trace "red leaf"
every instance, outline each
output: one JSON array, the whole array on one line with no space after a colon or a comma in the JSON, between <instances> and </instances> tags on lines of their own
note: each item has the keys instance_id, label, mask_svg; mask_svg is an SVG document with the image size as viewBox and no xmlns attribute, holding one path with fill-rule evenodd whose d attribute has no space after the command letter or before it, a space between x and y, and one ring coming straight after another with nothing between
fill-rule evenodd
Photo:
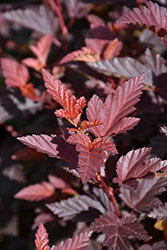
<instances>
[{"instance_id":1,"label":"red leaf","mask_svg":"<svg viewBox=\"0 0 167 250\"><path fill-rule=\"evenodd\" d=\"M95 139L92 144L89 138L86 134L79 132L78 133L72 134L67 140L69 143L76 144L76 149L79 153L79 159L78 163L79 167L79 171L81 178L82 182L84 183L86 182L96 175L96 172L99 172L101 167L103 167L110 153L111 154L117 154L117 151L113 142L107 138L99 138Z\"/></svg>"},{"instance_id":2,"label":"red leaf","mask_svg":"<svg viewBox=\"0 0 167 250\"><path fill-rule=\"evenodd\" d=\"M24 65L20 64L16 61L11 59L5 58L1 58L1 65L4 77L5 77L5 82L8 86L13 87L21 87L25 86L28 81L29 77L29 73L27 68Z\"/></svg>"},{"instance_id":3,"label":"red leaf","mask_svg":"<svg viewBox=\"0 0 167 250\"><path fill-rule=\"evenodd\" d=\"M148 7L139 5L140 8L133 8L133 10L128 11L123 14L117 21L118 22L129 23L127 24L131 23L139 25L139 26L150 30L156 34L161 37L163 37L167 35L167 27L166 12L166 8L162 7L161 7L157 4L150 1L145 1L145 3L147 6Z\"/></svg>"},{"instance_id":4,"label":"red leaf","mask_svg":"<svg viewBox=\"0 0 167 250\"><path fill-rule=\"evenodd\" d=\"M120 190L121 192L120 196L121 198L127 205L128 206L137 211L142 212L140 211L145 211L147 212L154 208L159 206L163 204L162 203L159 198L155 198L156 195L157 197L160 193L161 194L166 191L167 182L167 178L158 178L156 177L152 179L145 179L139 180L139 182L138 186L136 190L132 190L126 189L122 187Z\"/></svg>"},{"instance_id":5,"label":"red leaf","mask_svg":"<svg viewBox=\"0 0 167 250\"><path fill-rule=\"evenodd\" d=\"M82 233L73 237L72 239L70 238L69 238L64 242L63 242L58 246L60 247L52 246L53 247L49 250L85 250L89 244L89 239L91 235L91 234L90 230L89 232Z\"/></svg>"},{"instance_id":6,"label":"red leaf","mask_svg":"<svg viewBox=\"0 0 167 250\"><path fill-rule=\"evenodd\" d=\"M129 80L122 85L117 88L114 95L109 95L106 99L104 104L98 96L94 95L88 103L88 107L86 111L87 115L89 121L94 120L98 120L102 122L102 124L92 128L89 130L97 136L109 136L132 128L138 121L131 118L123 119L123 118L131 113L135 110L134 106L139 100L140 95L142 94L141 90L142 90L144 80L142 75Z\"/></svg>"},{"instance_id":7,"label":"red leaf","mask_svg":"<svg viewBox=\"0 0 167 250\"><path fill-rule=\"evenodd\" d=\"M34 101L38 101L39 99L39 97L36 92L34 88L32 83L29 83L25 85L26 86L20 87L20 89L21 91L23 96L25 96Z\"/></svg>"},{"instance_id":8,"label":"red leaf","mask_svg":"<svg viewBox=\"0 0 167 250\"><path fill-rule=\"evenodd\" d=\"M43 69L42 71L44 80L45 82L45 87L47 88L47 92L52 95L55 100L65 109L63 110L61 109L56 111L55 114L60 117L66 118L67 119L75 125L77 125L79 121L82 110L85 106L86 105L86 101L84 97L81 97L77 100L70 90L67 90L66 86L61 83L58 79L45 70Z\"/></svg>"},{"instance_id":9,"label":"red leaf","mask_svg":"<svg viewBox=\"0 0 167 250\"><path fill-rule=\"evenodd\" d=\"M149 173L154 173L158 171L165 171L167 168L167 161L161 161L161 159L156 157L146 160L152 148L148 148L144 147L136 150L132 150L125 155L125 156L120 157L119 161L117 163L117 168L116 170L118 178L114 178L113 182L118 182L119 184L120 185L125 184L128 180L140 178L144 177ZM127 184L131 186L131 182L127 182L129 183ZM132 182L132 185L134 185L134 182Z\"/></svg>"},{"instance_id":10,"label":"red leaf","mask_svg":"<svg viewBox=\"0 0 167 250\"><path fill-rule=\"evenodd\" d=\"M36 70L36 71L40 71L41 69L42 68L46 66L42 64L38 59L34 58L26 58L22 60L22 63L27 66Z\"/></svg>"},{"instance_id":11,"label":"red leaf","mask_svg":"<svg viewBox=\"0 0 167 250\"><path fill-rule=\"evenodd\" d=\"M130 249L130 244L128 240L128 238L133 236L139 239L140 240L144 240L146 241L150 239L143 227L137 219L133 217L124 217L120 219L111 211L107 211L105 215L102 215L91 224L90 229L94 231L106 233L104 234L106 235L103 246L108 246L108 250L117 250L121 249L122 250L126 250Z\"/></svg>"},{"instance_id":12,"label":"red leaf","mask_svg":"<svg viewBox=\"0 0 167 250\"><path fill-rule=\"evenodd\" d=\"M32 52L36 55L37 59L33 58L27 58L22 60L22 64L23 63L28 66L33 68L38 71L42 70L40 69L46 66L46 63L48 55L49 54L52 42L52 36L51 34L47 34L43 36L42 36L37 43L37 45L36 46L32 45L30 45L30 48Z\"/></svg>"},{"instance_id":13,"label":"red leaf","mask_svg":"<svg viewBox=\"0 0 167 250\"><path fill-rule=\"evenodd\" d=\"M102 58L102 59L107 60L105 59L110 59L119 55L123 45L123 43L116 38L117 39L115 39L112 41L110 41L108 42L106 47L103 53Z\"/></svg>"},{"instance_id":14,"label":"red leaf","mask_svg":"<svg viewBox=\"0 0 167 250\"><path fill-rule=\"evenodd\" d=\"M36 239L35 240L35 244L37 249L35 250L48 250L50 249L48 245L49 241L48 238L48 234L43 224L41 223L39 226L39 227L36 234L35 235Z\"/></svg>"},{"instance_id":15,"label":"red leaf","mask_svg":"<svg viewBox=\"0 0 167 250\"><path fill-rule=\"evenodd\" d=\"M55 193L55 190L51 184L47 182L43 182L39 184L30 185L30 186L24 188L14 195L14 197L18 199L22 199L32 201L39 201L43 199L47 198L51 196Z\"/></svg>"}]
</instances>

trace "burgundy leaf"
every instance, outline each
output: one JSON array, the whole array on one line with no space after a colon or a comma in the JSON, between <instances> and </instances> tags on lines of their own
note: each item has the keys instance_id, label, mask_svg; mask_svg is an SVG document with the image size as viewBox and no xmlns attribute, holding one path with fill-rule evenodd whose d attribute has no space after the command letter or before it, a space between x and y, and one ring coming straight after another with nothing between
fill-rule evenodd
<instances>
[{"instance_id":1,"label":"burgundy leaf","mask_svg":"<svg viewBox=\"0 0 167 250\"><path fill-rule=\"evenodd\" d=\"M161 205L162 205L162 203L159 198L155 198L155 196L157 196L161 194L166 191L167 182L167 178L158 178L156 177L152 179L145 179L139 180L139 182L138 186L136 190L132 190L126 189L122 187L120 190L121 192L120 196L122 200L126 203L126 205L135 210L139 212L144 211L148 212L152 209Z\"/></svg>"},{"instance_id":2,"label":"burgundy leaf","mask_svg":"<svg viewBox=\"0 0 167 250\"><path fill-rule=\"evenodd\" d=\"M78 160L78 155L73 145L72 145L68 143L61 137L54 135L44 135L40 134L42 135L34 135L16 138L26 145L32 148L34 148L39 152L45 153L49 155L49 157L53 157L60 158L69 162L69 164L68 164L70 168L75 168L77 164Z\"/></svg>"},{"instance_id":3,"label":"burgundy leaf","mask_svg":"<svg viewBox=\"0 0 167 250\"><path fill-rule=\"evenodd\" d=\"M39 201L43 199L45 199L51 196L55 193L55 190L51 183L45 182L41 182L43 183L31 185L27 187L24 188L17 193L16 193L14 197L18 199L22 199L32 201Z\"/></svg>"},{"instance_id":4,"label":"burgundy leaf","mask_svg":"<svg viewBox=\"0 0 167 250\"><path fill-rule=\"evenodd\" d=\"M49 250L85 250L89 244L89 239L91 235L91 231L87 231L89 232L81 233L80 234L75 236L71 239L72 238L68 238L65 242L63 242L58 246L60 247L52 246L53 247Z\"/></svg>"},{"instance_id":5,"label":"burgundy leaf","mask_svg":"<svg viewBox=\"0 0 167 250\"><path fill-rule=\"evenodd\" d=\"M103 167L110 153L111 154L117 154L117 149L116 151L115 145L112 141L106 138L99 138L95 139L92 144L89 138L86 134L79 132L78 133L72 134L67 140L69 143L76 144L76 149L79 153L79 159L78 163L79 167L79 171L81 178L82 182L84 183L86 182L96 175L96 172L99 172L101 167Z\"/></svg>"},{"instance_id":6,"label":"burgundy leaf","mask_svg":"<svg viewBox=\"0 0 167 250\"><path fill-rule=\"evenodd\" d=\"M99 211L99 212L103 214L105 211L104 207L103 207L99 201L94 200L91 198L85 195L79 195L78 198L69 198L65 200L59 201L61 202L57 202L50 204L45 205L56 215L60 218L62 218L65 220L70 220L76 216L78 214L85 211L88 211L90 207L95 209Z\"/></svg>"},{"instance_id":7,"label":"burgundy leaf","mask_svg":"<svg viewBox=\"0 0 167 250\"><path fill-rule=\"evenodd\" d=\"M163 126L162 128L161 126L161 130L167 137L167 126Z\"/></svg>"},{"instance_id":8,"label":"burgundy leaf","mask_svg":"<svg viewBox=\"0 0 167 250\"><path fill-rule=\"evenodd\" d=\"M96 15L92 14L90 14L86 16L86 18L90 24L91 25L91 29L92 29L99 26L105 26L105 22L102 20L104 19L102 19Z\"/></svg>"},{"instance_id":9,"label":"burgundy leaf","mask_svg":"<svg viewBox=\"0 0 167 250\"><path fill-rule=\"evenodd\" d=\"M58 28L58 21L53 11L48 9L47 8L46 6L42 5L38 6L40 7L32 8L27 8L24 10L20 9L9 11L4 12L3 15L4 18L12 22L15 22L23 26L38 32L41 34L45 34L49 33L53 35L54 36ZM60 47L60 42L55 39L53 40L56 41L56 45L59 45Z\"/></svg>"},{"instance_id":10,"label":"burgundy leaf","mask_svg":"<svg viewBox=\"0 0 167 250\"><path fill-rule=\"evenodd\" d=\"M89 121L94 120L98 120L102 122L102 124L92 128L89 130L97 136L108 136L130 129L137 124L138 120L130 118L125 119L123 118L131 113L135 110L134 106L139 100L139 98L142 93L141 91L143 87L143 81L144 83L143 75L129 80L122 85L117 88L114 95L109 95L106 99L104 104L98 96L94 95L88 103L88 107L86 111L87 115Z\"/></svg>"},{"instance_id":11,"label":"burgundy leaf","mask_svg":"<svg viewBox=\"0 0 167 250\"><path fill-rule=\"evenodd\" d=\"M165 61L161 56L160 54L156 54L153 50L151 51L150 49L146 49L145 56L146 62L148 67L153 71L156 76L157 76L163 73L167 73L167 66L165 65Z\"/></svg>"},{"instance_id":12,"label":"burgundy leaf","mask_svg":"<svg viewBox=\"0 0 167 250\"><path fill-rule=\"evenodd\" d=\"M34 135L28 136L30 135L23 137L18 137L17 139L26 145L32 148L34 148L39 152L45 153L49 155L51 157L56 157L58 156L57 145L56 145L53 143L52 142L53 138L57 136L55 135L50 135L52 136L46 135L42 135L42 134L40 135Z\"/></svg>"},{"instance_id":13,"label":"burgundy leaf","mask_svg":"<svg viewBox=\"0 0 167 250\"><path fill-rule=\"evenodd\" d=\"M48 245L49 241L48 238L48 234L43 224L41 223L39 226L39 227L35 235L36 239L35 240L36 250L48 250L51 248Z\"/></svg>"},{"instance_id":14,"label":"burgundy leaf","mask_svg":"<svg viewBox=\"0 0 167 250\"><path fill-rule=\"evenodd\" d=\"M63 179L53 175L49 175L48 178L51 184L56 188L61 189L70 187Z\"/></svg>"},{"instance_id":15,"label":"burgundy leaf","mask_svg":"<svg viewBox=\"0 0 167 250\"><path fill-rule=\"evenodd\" d=\"M67 9L69 17L72 18L81 18L83 17L90 11L91 7L87 6L84 4L79 0L71 0L69 1L65 1L64 3Z\"/></svg>"},{"instance_id":16,"label":"burgundy leaf","mask_svg":"<svg viewBox=\"0 0 167 250\"><path fill-rule=\"evenodd\" d=\"M167 168L167 161L163 161L162 162L160 158L153 158L146 160L147 157L151 151L151 148L148 148L144 147L136 150L132 150L125 155L126 156L121 156L117 163L117 168L116 170L118 178L114 178L114 182L116 182L117 181L120 185L130 179L133 178L138 179L136 178L141 178L145 176L149 173L154 173L158 171L165 171Z\"/></svg>"},{"instance_id":17,"label":"burgundy leaf","mask_svg":"<svg viewBox=\"0 0 167 250\"><path fill-rule=\"evenodd\" d=\"M152 78L150 70L149 71L146 67L136 60L130 57L123 58L119 57L115 57L114 59L101 60L97 62L89 63L87 63L90 67L98 72L108 75L113 75L121 77L128 78L139 76L140 74L145 73L145 80L147 84L150 84L152 82Z\"/></svg>"},{"instance_id":18,"label":"burgundy leaf","mask_svg":"<svg viewBox=\"0 0 167 250\"><path fill-rule=\"evenodd\" d=\"M41 213L35 217L33 224L31 227L32 230L36 229L41 223L45 224L54 220L55 220L55 217L49 213L41 212L43 213Z\"/></svg>"},{"instance_id":19,"label":"burgundy leaf","mask_svg":"<svg viewBox=\"0 0 167 250\"><path fill-rule=\"evenodd\" d=\"M130 249L130 244L128 240L129 237L133 236L139 239L140 240L144 240L146 241L150 239L143 227L137 219L133 217L124 217L120 220L114 213L110 211L107 211L105 215L102 215L91 224L90 229L94 231L101 232L103 232L106 236L103 244L104 246L108 246L108 250L117 250L121 249L122 250L126 250Z\"/></svg>"},{"instance_id":20,"label":"burgundy leaf","mask_svg":"<svg viewBox=\"0 0 167 250\"><path fill-rule=\"evenodd\" d=\"M155 242L152 246L148 244L145 244L139 247L139 250L166 250L167 249L167 245L165 241L157 241L159 242Z\"/></svg>"},{"instance_id":21,"label":"burgundy leaf","mask_svg":"<svg viewBox=\"0 0 167 250\"><path fill-rule=\"evenodd\" d=\"M110 41L106 44L106 48L104 48L104 52L102 54L102 59L107 60L105 59L110 59L119 55L121 50L122 50L123 44L123 43L116 38L117 39L112 40L114 41Z\"/></svg>"},{"instance_id":22,"label":"burgundy leaf","mask_svg":"<svg viewBox=\"0 0 167 250\"><path fill-rule=\"evenodd\" d=\"M166 8L162 7L161 7L157 4L150 1L145 1L145 3L147 6L148 7L140 5L139 8L133 8L133 10L127 11L117 20L117 22L130 23L138 25L141 27L148 29L157 34L158 36L163 37L167 35L167 29L166 12Z\"/></svg>"},{"instance_id":23,"label":"burgundy leaf","mask_svg":"<svg viewBox=\"0 0 167 250\"><path fill-rule=\"evenodd\" d=\"M28 81L29 77L29 73L27 67L23 66L25 65L20 64L16 61L8 58L1 58L1 65L4 77L5 77L5 82L8 86L13 87L21 87L25 86Z\"/></svg>"},{"instance_id":24,"label":"burgundy leaf","mask_svg":"<svg viewBox=\"0 0 167 250\"><path fill-rule=\"evenodd\" d=\"M158 221L162 220L166 221L167 219L167 203L164 204L164 205L157 208L154 208L153 211L150 212L147 216L151 218L156 219Z\"/></svg>"},{"instance_id":25,"label":"burgundy leaf","mask_svg":"<svg viewBox=\"0 0 167 250\"><path fill-rule=\"evenodd\" d=\"M55 114L59 117L63 117L67 119L75 125L77 125L79 121L80 116L82 112L82 110L86 104L86 101L84 97L81 97L77 100L70 90L67 90L66 86L61 83L57 78L52 75L47 71L43 69L42 71L44 80L45 82L45 87L47 88L47 92L52 95L55 100L65 109L63 110L61 109L56 111Z\"/></svg>"}]
</instances>

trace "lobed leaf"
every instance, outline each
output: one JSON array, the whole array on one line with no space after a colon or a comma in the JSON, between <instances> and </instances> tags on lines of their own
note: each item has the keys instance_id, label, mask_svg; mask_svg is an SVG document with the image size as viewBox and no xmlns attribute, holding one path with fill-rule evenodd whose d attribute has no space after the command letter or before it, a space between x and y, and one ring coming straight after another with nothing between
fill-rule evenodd
<instances>
[{"instance_id":1,"label":"lobed leaf","mask_svg":"<svg viewBox=\"0 0 167 250\"><path fill-rule=\"evenodd\" d=\"M43 224L41 223L39 226L39 227L35 235L36 239L35 240L36 250L48 250L50 249L48 245L49 242L48 238L48 234Z\"/></svg>"},{"instance_id":2,"label":"lobed leaf","mask_svg":"<svg viewBox=\"0 0 167 250\"><path fill-rule=\"evenodd\" d=\"M166 191L167 182L167 178L160 178L154 177L156 178L149 179L145 179L139 180L139 182L138 186L136 190L132 190L126 189L122 187L120 190L121 194L120 195L121 199L126 203L126 205L135 210L139 212L144 211L148 212L152 209L162 205L162 203L159 198L155 198L155 196L157 196L161 194Z\"/></svg>"},{"instance_id":3,"label":"lobed leaf","mask_svg":"<svg viewBox=\"0 0 167 250\"><path fill-rule=\"evenodd\" d=\"M89 244L89 239L91 235L92 232L91 231L87 231L89 232L81 233L80 234L75 236L71 239L72 238L68 238L65 242L63 242L58 246L60 247L52 246L53 247L49 250L85 250Z\"/></svg>"},{"instance_id":4,"label":"lobed leaf","mask_svg":"<svg viewBox=\"0 0 167 250\"><path fill-rule=\"evenodd\" d=\"M91 230L99 232L103 232L106 236L103 244L104 246L108 246L108 250L117 250L121 249L122 250L126 250L130 249L130 242L129 244L128 238L133 236L139 239L140 240L144 240L146 241L150 239L143 227L137 219L133 217L124 217L120 219L111 211L107 211L105 215L102 215L93 222L90 227Z\"/></svg>"},{"instance_id":5,"label":"lobed leaf","mask_svg":"<svg viewBox=\"0 0 167 250\"><path fill-rule=\"evenodd\" d=\"M123 119L135 110L134 106L139 100L139 98L142 93L141 91L144 83L143 75L138 76L140 77L136 77L124 83L123 85L118 87L113 95L108 95L104 104L98 96L94 95L88 103L88 108L86 109L87 117L89 121L94 120L98 120L102 122L102 124L97 126L90 129L91 132L100 137L105 136L110 136L132 128L133 126L137 124L139 120L129 118Z\"/></svg>"},{"instance_id":6,"label":"lobed leaf","mask_svg":"<svg viewBox=\"0 0 167 250\"><path fill-rule=\"evenodd\" d=\"M45 70L43 68L42 72L45 83L45 87L47 88L47 92L52 95L55 100L65 109L63 110L61 109L56 111L55 113L58 117L62 117L67 119L69 120L76 125L77 125L79 118L82 112L82 110L86 104L86 101L84 97L81 97L77 100L70 90L67 90L66 86L61 83L58 79Z\"/></svg>"},{"instance_id":7,"label":"lobed leaf","mask_svg":"<svg viewBox=\"0 0 167 250\"><path fill-rule=\"evenodd\" d=\"M18 199L22 199L32 201L39 201L43 199L45 199L51 196L55 193L55 189L54 189L53 185L47 182L41 182L43 183L31 185L27 187L24 188L14 195L14 197Z\"/></svg>"},{"instance_id":8,"label":"lobed leaf","mask_svg":"<svg viewBox=\"0 0 167 250\"><path fill-rule=\"evenodd\" d=\"M167 35L167 15L166 8L162 7L161 7L156 3L154 3L150 1L145 1L146 6L144 6L140 5L139 8L133 8L133 10L127 11L116 21L119 22L126 23L130 24L130 23L138 25L141 27L148 29L156 34L161 37L163 37Z\"/></svg>"},{"instance_id":9,"label":"lobed leaf","mask_svg":"<svg viewBox=\"0 0 167 250\"><path fill-rule=\"evenodd\" d=\"M82 212L87 211L88 211L90 207L95 209L99 211L100 213L104 213L105 211L104 207L103 207L99 201L94 200L91 198L85 195L79 195L78 198L69 198L65 200L59 201L61 202L57 202L50 204L45 205L56 215L60 218L62 218L65 220L70 220Z\"/></svg>"},{"instance_id":10,"label":"lobed leaf","mask_svg":"<svg viewBox=\"0 0 167 250\"><path fill-rule=\"evenodd\" d=\"M79 132L71 135L67 140L69 143L76 144L76 149L79 153L79 159L78 163L80 176L83 183L85 183L96 175L96 172L99 172L101 167L103 167L110 153L111 154L117 154L117 151L113 142L107 138L99 138L95 139L92 144L89 138L86 134Z\"/></svg>"}]
</instances>

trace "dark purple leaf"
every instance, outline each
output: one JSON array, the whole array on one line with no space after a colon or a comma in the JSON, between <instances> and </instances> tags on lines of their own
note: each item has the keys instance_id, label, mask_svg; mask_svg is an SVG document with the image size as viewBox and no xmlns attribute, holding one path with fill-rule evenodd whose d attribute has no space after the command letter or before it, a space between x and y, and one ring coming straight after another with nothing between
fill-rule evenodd
<instances>
[{"instance_id":1,"label":"dark purple leaf","mask_svg":"<svg viewBox=\"0 0 167 250\"><path fill-rule=\"evenodd\" d=\"M148 69L146 67L136 60L130 57L123 58L119 57L115 57L117 58L106 60L101 60L97 62L91 63L87 63L90 67L101 73L103 73L110 76L110 75L114 75L118 77L130 78L138 76L143 73L145 73L145 79L146 83L150 85L152 82L152 78L151 71Z\"/></svg>"},{"instance_id":2,"label":"dark purple leaf","mask_svg":"<svg viewBox=\"0 0 167 250\"><path fill-rule=\"evenodd\" d=\"M87 5L83 4L81 0L71 0L69 1L65 1L64 3L67 9L69 17L72 18L81 18L85 16L91 9L91 7L89 6L85 6Z\"/></svg>"},{"instance_id":3,"label":"dark purple leaf","mask_svg":"<svg viewBox=\"0 0 167 250\"><path fill-rule=\"evenodd\" d=\"M121 199L126 203L126 205L135 210L139 212L144 211L148 212L152 209L161 205L162 205L162 203L159 198L154 197L157 196L161 194L166 191L167 183L167 178L160 178L154 177L156 178L149 179L145 179L139 180L139 182L138 186L136 190L132 190L126 189L122 187L120 190L121 194L120 195Z\"/></svg>"},{"instance_id":4,"label":"dark purple leaf","mask_svg":"<svg viewBox=\"0 0 167 250\"><path fill-rule=\"evenodd\" d=\"M50 204L45 205L56 215L60 218L62 218L65 220L70 220L82 212L87 211L88 211L90 207L95 209L99 211L99 212L103 214L105 211L104 207L102 206L100 202L89 197L85 195L81 195L77 197L79 198L69 198L65 200L59 201L61 202L57 202Z\"/></svg>"},{"instance_id":5,"label":"dark purple leaf","mask_svg":"<svg viewBox=\"0 0 167 250\"><path fill-rule=\"evenodd\" d=\"M76 151L79 152L79 159L78 163L79 167L79 171L81 178L82 182L85 183L96 175L96 172L100 172L100 168L104 166L105 162L110 154L117 154L117 151L113 142L107 138L98 138L93 141L93 143L92 144L88 136L89 135L79 132L73 134L68 138L67 142L74 144L76 144Z\"/></svg>"},{"instance_id":6,"label":"dark purple leaf","mask_svg":"<svg viewBox=\"0 0 167 250\"><path fill-rule=\"evenodd\" d=\"M153 211L150 212L147 216L151 218L156 219L157 221L161 220L165 220L163 221L167 220L167 203L164 204L164 205L157 208L154 208Z\"/></svg>"},{"instance_id":7,"label":"dark purple leaf","mask_svg":"<svg viewBox=\"0 0 167 250\"><path fill-rule=\"evenodd\" d=\"M152 245L152 246L148 244L145 244L139 247L139 250L166 250L167 248L167 243L164 241L160 241L155 243Z\"/></svg>"},{"instance_id":8,"label":"dark purple leaf","mask_svg":"<svg viewBox=\"0 0 167 250\"><path fill-rule=\"evenodd\" d=\"M41 34L45 34L49 33L53 35L54 37L59 25L58 22L57 18L52 10L47 9L47 7L43 5L39 5L41 6L35 8L31 7L32 8L26 8L25 10L21 9L20 9L9 11L4 12L2 15L4 18L12 22L15 22L23 26L33 30L36 31ZM54 41L56 44L56 45L60 46L60 42L56 39L54 39Z\"/></svg>"},{"instance_id":9,"label":"dark purple leaf","mask_svg":"<svg viewBox=\"0 0 167 250\"><path fill-rule=\"evenodd\" d=\"M91 224L90 229L94 231L101 232L105 233L106 236L103 244L104 246L108 246L108 250L117 250L121 249L122 250L126 250L130 249L130 244L128 240L129 237L133 236L139 239L140 240L144 240L146 241L150 239L143 227L138 220L133 217L124 217L120 220L114 213L110 211L107 211L105 215L102 215Z\"/></svg>"}]
</instances>

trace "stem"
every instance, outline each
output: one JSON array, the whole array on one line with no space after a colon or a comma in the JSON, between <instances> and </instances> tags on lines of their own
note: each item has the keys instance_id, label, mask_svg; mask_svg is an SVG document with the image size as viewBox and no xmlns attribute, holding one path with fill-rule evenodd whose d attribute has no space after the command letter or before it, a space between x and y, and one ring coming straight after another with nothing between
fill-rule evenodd
<instances>
[{"instance_id":1,"label":"stem","mask_svg":"<svg viewBox=\"0 0 167 250\"><path fill-rule=\"evenodd\" d=\"M120 217L120 214L117 206L115 197L114 196L113 190L109 187L107 186L102 177L100 173L98 173L96 177L97 180L101 183L102 187L106 190L109 195L109 197L113 204L114 209L118 217Z\"/></svg>"},{"instance_id":2,"label":"stem","mask_svg":"<svg viewBox=\"0 0 167 250\"><path fill-rule=\"evenodd\" d=\"M59 22L63 35L65 40L65 44L64 49L67 51L68 50L67 43L68 30L66 26L62 15L61 0L49 0L48 1L51 7L56 14L59 20ZM54 2L56 1L56 3Z\"/></svg>"},{"instance_id":3,"label":"stem","mask_svg":"<svg viewBox=\"0 0 167 250\"><path fill-rule=\"evenodd\" d=\"M163 40L167 45L167 41L163 38L165 37L161 38L161 40Z\"/></svg>"}]
</instances>

